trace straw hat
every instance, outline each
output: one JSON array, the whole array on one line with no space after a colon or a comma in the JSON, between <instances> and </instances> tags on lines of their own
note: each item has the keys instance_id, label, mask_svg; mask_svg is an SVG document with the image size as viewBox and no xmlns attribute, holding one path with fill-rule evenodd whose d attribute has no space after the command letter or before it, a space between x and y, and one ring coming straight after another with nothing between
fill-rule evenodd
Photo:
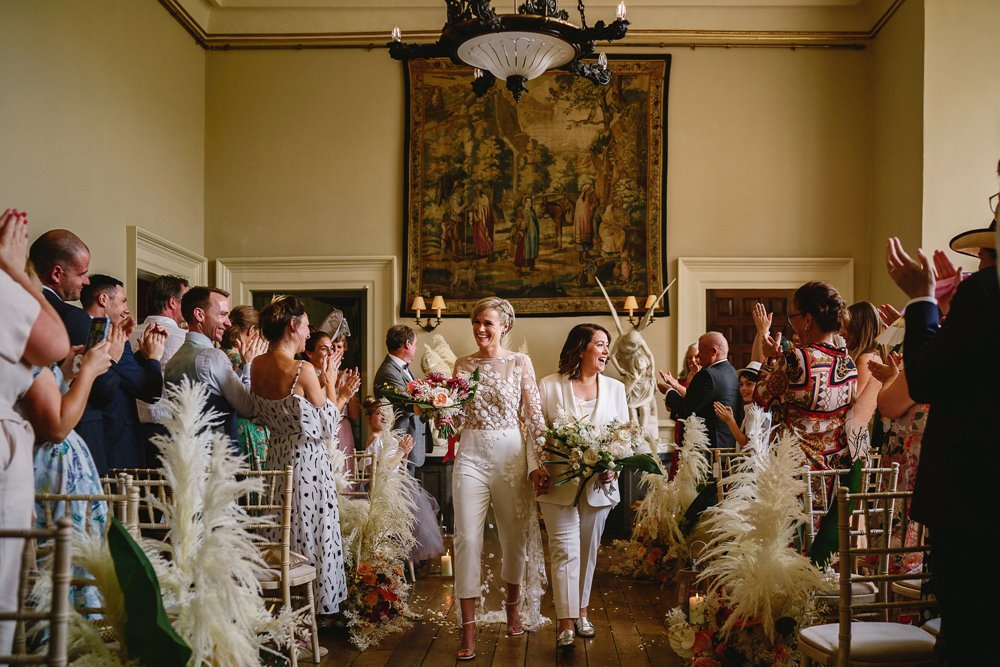
<instances>
[{"instance_id":1,"label":"straw hat","mask_svg":"<svg viewBox=\"0 0 1000 667\"><path fill-rule=\"evenodd\" d=\"M978 257L979 250L982 248L991 248L996 249L996 230L997 222L995 218L987 228L969 230L958 235L951 239L949 246L954 251L974 257Z\"/></svg>"}]
</instances>

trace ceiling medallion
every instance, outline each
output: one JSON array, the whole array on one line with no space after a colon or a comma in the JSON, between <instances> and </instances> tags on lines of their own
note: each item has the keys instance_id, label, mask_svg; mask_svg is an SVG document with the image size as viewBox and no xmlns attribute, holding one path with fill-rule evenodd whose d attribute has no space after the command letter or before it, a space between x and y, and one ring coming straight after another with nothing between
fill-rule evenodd
<instances>
[{"instance_id":1,"label":"ceiling medallion","mask_svg":"<svg viewBox=\"0 0 1000 667\"><path fill-rule=\"evenodd\" d=\"M524 84L551 69L563 70L585 78L596 84L607 85L612 77L603 52L596 63L582 63L581 58L593 54L597 41L618 41L626 35L629 25L624 0L618 6L615 19L610 25L598 20L592 28L587 26L583 0L577 0L581 26L570 23L568 11L558 9L557 0L527 0L515 8L515 14L497 14L489 0L446 0L447 19L438 42L431 44L403 44L399 27L393 28L391 41L387 45L392 58L399 60L420 58L449 57L453 62L474 67L473 89L478 96L485 94L497 79L503 79L517 102L526 90Z\"/></svg>"}]
</instances>

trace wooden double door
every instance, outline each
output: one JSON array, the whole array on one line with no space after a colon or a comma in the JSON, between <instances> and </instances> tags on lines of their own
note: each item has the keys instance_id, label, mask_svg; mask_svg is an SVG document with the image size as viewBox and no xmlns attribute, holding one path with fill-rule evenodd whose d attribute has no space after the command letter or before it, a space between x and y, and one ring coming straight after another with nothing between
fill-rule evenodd
<instances>
[{"instance_id":1,"label":"wooden double door","mask_svg":"<svg viewBox=\"0 0 1000 667\"><path fill-rule=\"evenodd\" d=\"M785 317L792 309L793 289L709 289L707 293L707 321L706 331L717 331L723 334L729 342L730 349L729 360L737 369L744 368L750 362L752 346L756 331L752 316L752 307L758 302L763 303L769 312L773 312L772 334L780 330L784 338L790 340L791 330Z\"/></svg>"}]
</instances>

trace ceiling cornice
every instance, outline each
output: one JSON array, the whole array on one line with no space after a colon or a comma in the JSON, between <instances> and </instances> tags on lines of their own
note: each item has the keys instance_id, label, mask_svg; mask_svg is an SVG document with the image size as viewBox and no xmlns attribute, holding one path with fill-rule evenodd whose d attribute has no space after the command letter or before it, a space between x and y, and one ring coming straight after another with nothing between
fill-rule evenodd
<instances>
[{"instance_id":1,"label":"ceiling cornice","mask_svg":"<svg viewBox=\"0 0 1000 667\"><path fill-rule=\"evenodd\" d=\"M869 28L857 30L746 30L724 29L664 29L631 27L627 38L615 44L614 51L642 48L690 47L695 48L836 48L861 49L876 36L906 0L882 0L882 10ZM229 11L214 1L211 9L202 11L202 20L197 20L187 8L193 0L159 0L160 4L181 24L199 45L207 50L330 49L363 49L368 50L385 48L388 37L386 30L328 31L283 31L211 32L201 24L211 22L211 12ZM406 29L405 33L408 43L433 42L440 36L440 29ZM269 8L277 13L281 9Z\"/></svg>"}]
</instances>

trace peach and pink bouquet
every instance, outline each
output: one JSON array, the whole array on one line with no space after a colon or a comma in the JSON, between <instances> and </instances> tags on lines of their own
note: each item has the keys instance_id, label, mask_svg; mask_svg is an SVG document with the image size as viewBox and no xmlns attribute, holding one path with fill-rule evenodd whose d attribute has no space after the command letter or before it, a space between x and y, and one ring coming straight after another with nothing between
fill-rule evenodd
<instances>
[{"instance_id":1,"label":"peach and pink bouquet","mask_svg":"<svg viewBox=\"0 0 1000 667\"><path fill-rule=\"evenodd\" d=\"M405 407L419 413L425 422L433 422L437 427L439 437L447 439L457 434L455 419L464 405L474 397L479 383L479 372L477 368L472 374L462 373L455 377L448 377L441 372L431 371L424 379L415 379L409 382L404 390L388 384L382 387L382 394L385 399L394 405Z\"/></svg>"}]
</instances>

